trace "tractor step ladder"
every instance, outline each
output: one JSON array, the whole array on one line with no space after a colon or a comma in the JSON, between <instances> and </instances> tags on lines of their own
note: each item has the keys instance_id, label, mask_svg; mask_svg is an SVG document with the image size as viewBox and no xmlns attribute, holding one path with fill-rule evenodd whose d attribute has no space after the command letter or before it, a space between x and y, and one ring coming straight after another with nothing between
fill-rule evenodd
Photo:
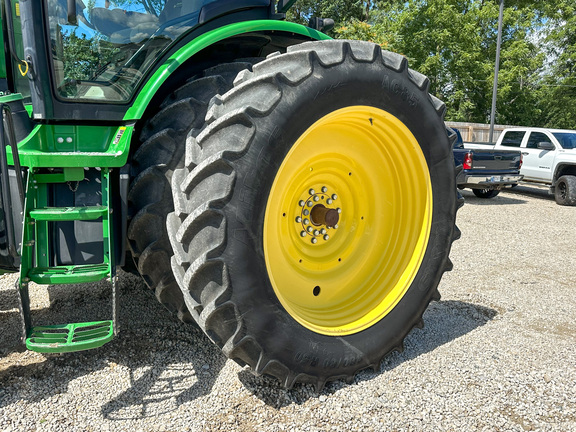
<instances>
[{"instance_id":1,"label":"tractor step ladder","mask_svg":"<svg viewBox=\"0 0 576 432\"><path fill-rule=\"evenodd\" d=\"M111 198L110 172L108 168L100 168L101 180L102 204L82 207L49 207L48 202L49 184L80 182L84 180L84 168L64 168L58 173L41 173L36 169L30 169L28 175L25 206L20 278L17 282L21 305L21 312L23 320L23 335L27 348L35 352L54 353L80 351L99 347L113 339L118 329L117 279L115 267L111 211L109 205ZM107 278L112 284L112 320L39 326L32 326L28 285L31 281L40 284L75 284L99 281ZM64 221L101 221L103 238L103 262L95 264L69 265L51 265L47 256L50 246L49 223Z\"/></svg>"}]
</instances>

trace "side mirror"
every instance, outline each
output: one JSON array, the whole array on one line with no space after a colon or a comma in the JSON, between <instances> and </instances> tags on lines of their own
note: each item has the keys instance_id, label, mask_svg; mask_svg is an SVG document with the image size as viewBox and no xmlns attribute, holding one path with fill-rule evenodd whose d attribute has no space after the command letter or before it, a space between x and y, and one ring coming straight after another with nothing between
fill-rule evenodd
<instances>
[{"instance_id":1,"label":"side mirror","mask_svg":"<svg viewBox=\"0 0 576 432\"><path fill-rule=\"evenodd\" d=\"M77 19L76 8L76 0L68 0L67 3L67 14L68 24L71 25L78 25Z\"/></svg>"},{"instance_id":2,"label":"side mirror","mask_svg":"<svg viewBox=\"0 0 576 432\"><path fill-rule=\"evenodd\" d=\"M556 148L554 144L550 142L538 142L537 144L537 148L543 150L555 150Z\"/></svg>"},{"instance_id":3,"label":"side mirror","mask_svg":"<svg viewBox=\"0 0 576 432\"><path fill-rule=\"evenodd\" d=\"M322 18L312 17L309 21L308 27L309 27L322 32L325 32L332 29L334 27L335 23L333 19L329 18Z\"/></svg>"}]
</instances>

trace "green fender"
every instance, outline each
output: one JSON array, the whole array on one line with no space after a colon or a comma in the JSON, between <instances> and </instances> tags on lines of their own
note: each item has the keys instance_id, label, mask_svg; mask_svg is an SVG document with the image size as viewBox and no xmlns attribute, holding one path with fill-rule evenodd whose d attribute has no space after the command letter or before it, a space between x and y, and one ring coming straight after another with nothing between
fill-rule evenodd
<instances>
[{"instance_id":1,"label":"green fender","mask_svg":"<svg viewBox=\"0 0 576 432\"><path fill-rule=\"evenodd\" d=\"M330 37L313 29L297 24L283 21L267 20L255 20L231 24L208 32L196 38L170 56L166 62L162 64L145 84L137 96L132 106L126 113L124 117L124 121L132 121L141 119L148 105L163 83L184 63L199 52L215 43L228 38L245 33L261 31L278 31L299 34L318 40L330 39Z\"/></svg>"}]
</instances>

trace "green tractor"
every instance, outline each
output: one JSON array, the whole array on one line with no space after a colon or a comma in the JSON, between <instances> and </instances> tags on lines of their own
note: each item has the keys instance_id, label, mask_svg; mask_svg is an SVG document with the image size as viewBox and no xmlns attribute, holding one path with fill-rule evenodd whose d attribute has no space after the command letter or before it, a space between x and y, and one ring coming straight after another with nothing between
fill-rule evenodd
<instances>
[{"instance_id":1,"label":"green tractor","mask_svg":"<svg viewBox=\"0 0 576 432\"><path fill-rule=\"evenodd\" d=\"M30 351L67 352L96 348L112 340L118 331L117 268L139 273L161 303L185 322L195 322L225 355L257 373L276 377L288 389L298 382L311 383L319 389L329 380L352 379L359 370L378 367L386 353L402 349L404 336L421 323L428 302L439 298L437 287L443 273L451 268L448 251L459 233L454 220L459 205L450 141L443 123L445 105L428 93L429 79L407 67L406 59L369 42L333 40L321 32L332 20L314 18L308 27L285 21L285 14L295 0L91 0L0 0L3 52L0 56L0 273L17 272L24 342ZM113 284L112 312L103 321L49 325L35 324L30 312L29 284L82 284L106 279Z\"/></svg>"}]
</instances>

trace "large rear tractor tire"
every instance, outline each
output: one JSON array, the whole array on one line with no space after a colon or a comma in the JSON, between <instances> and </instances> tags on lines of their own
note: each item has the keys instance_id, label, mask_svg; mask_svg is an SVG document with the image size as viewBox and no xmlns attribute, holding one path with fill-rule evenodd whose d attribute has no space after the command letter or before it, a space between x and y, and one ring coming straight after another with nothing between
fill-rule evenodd
<instances>
[{"instance_id":1,"label":"large rear tractor tire","mask_svg":"<svg viewBox=\"0 0 576 432\"><path fill-rule=\"evenodd\" d=\"M173 276L170 263L172 252L166 228L166 216L174 210L170 183L174 170L184 165L185 143L188 135L195 137L203 125L209 101L217 94L223 94L232 88L234 79L240 71L251 67L252 63L238 62L227 64L223 64L206 70L200 75L189 80L166 98L157 114L150 118L143 127L139 137L140 143L131 160L132 165L131 182L128 195L130 214L127 236L132 257L139 273L150 288L154 290L158 300L185 322L193 322L187 309L180 289Z\"/></svg>"},{"instance_id":2,"label":"large rear tractor tire","mask_svg":"<svg viewBox=\"0 0 576 432\"><path fill-rule=\"evenodd\" d=\"M448 256L453 240L460 236L454 220L460 201L456 190L455 169L449 141L443 122L444 104L428 94L428 79L407 68L406 59L365 41L309 42L289 48L286 54L273 55L236 79L234 90L214 99L207 116L207 126L196 138L187 141L186 167L175 171L172 184L176 210L167 219L173 250L172 267L194 320L228 357L256 372L276 377L289 389L297 382L313 383L319 391L327 381L343 378L350 382L358 371L370 367L378 370L382 358L389 352L402 349L403 340L413 327L422 325L422 315L431 300L440 298L437 287L443 273L452 266Z\"/></svg>"},{"instance_id":3,"label":"large rear tractor tire","mask_svg":"<svg viewBox=\"0 0 576 432\"><path fill-rule=\"evenodd\" d=\"M566 175L560 177L557 182L555 188L555 200L557 204L567 206L576 206L576 176L570 175Z\"/></svg>"}]
</instances>

